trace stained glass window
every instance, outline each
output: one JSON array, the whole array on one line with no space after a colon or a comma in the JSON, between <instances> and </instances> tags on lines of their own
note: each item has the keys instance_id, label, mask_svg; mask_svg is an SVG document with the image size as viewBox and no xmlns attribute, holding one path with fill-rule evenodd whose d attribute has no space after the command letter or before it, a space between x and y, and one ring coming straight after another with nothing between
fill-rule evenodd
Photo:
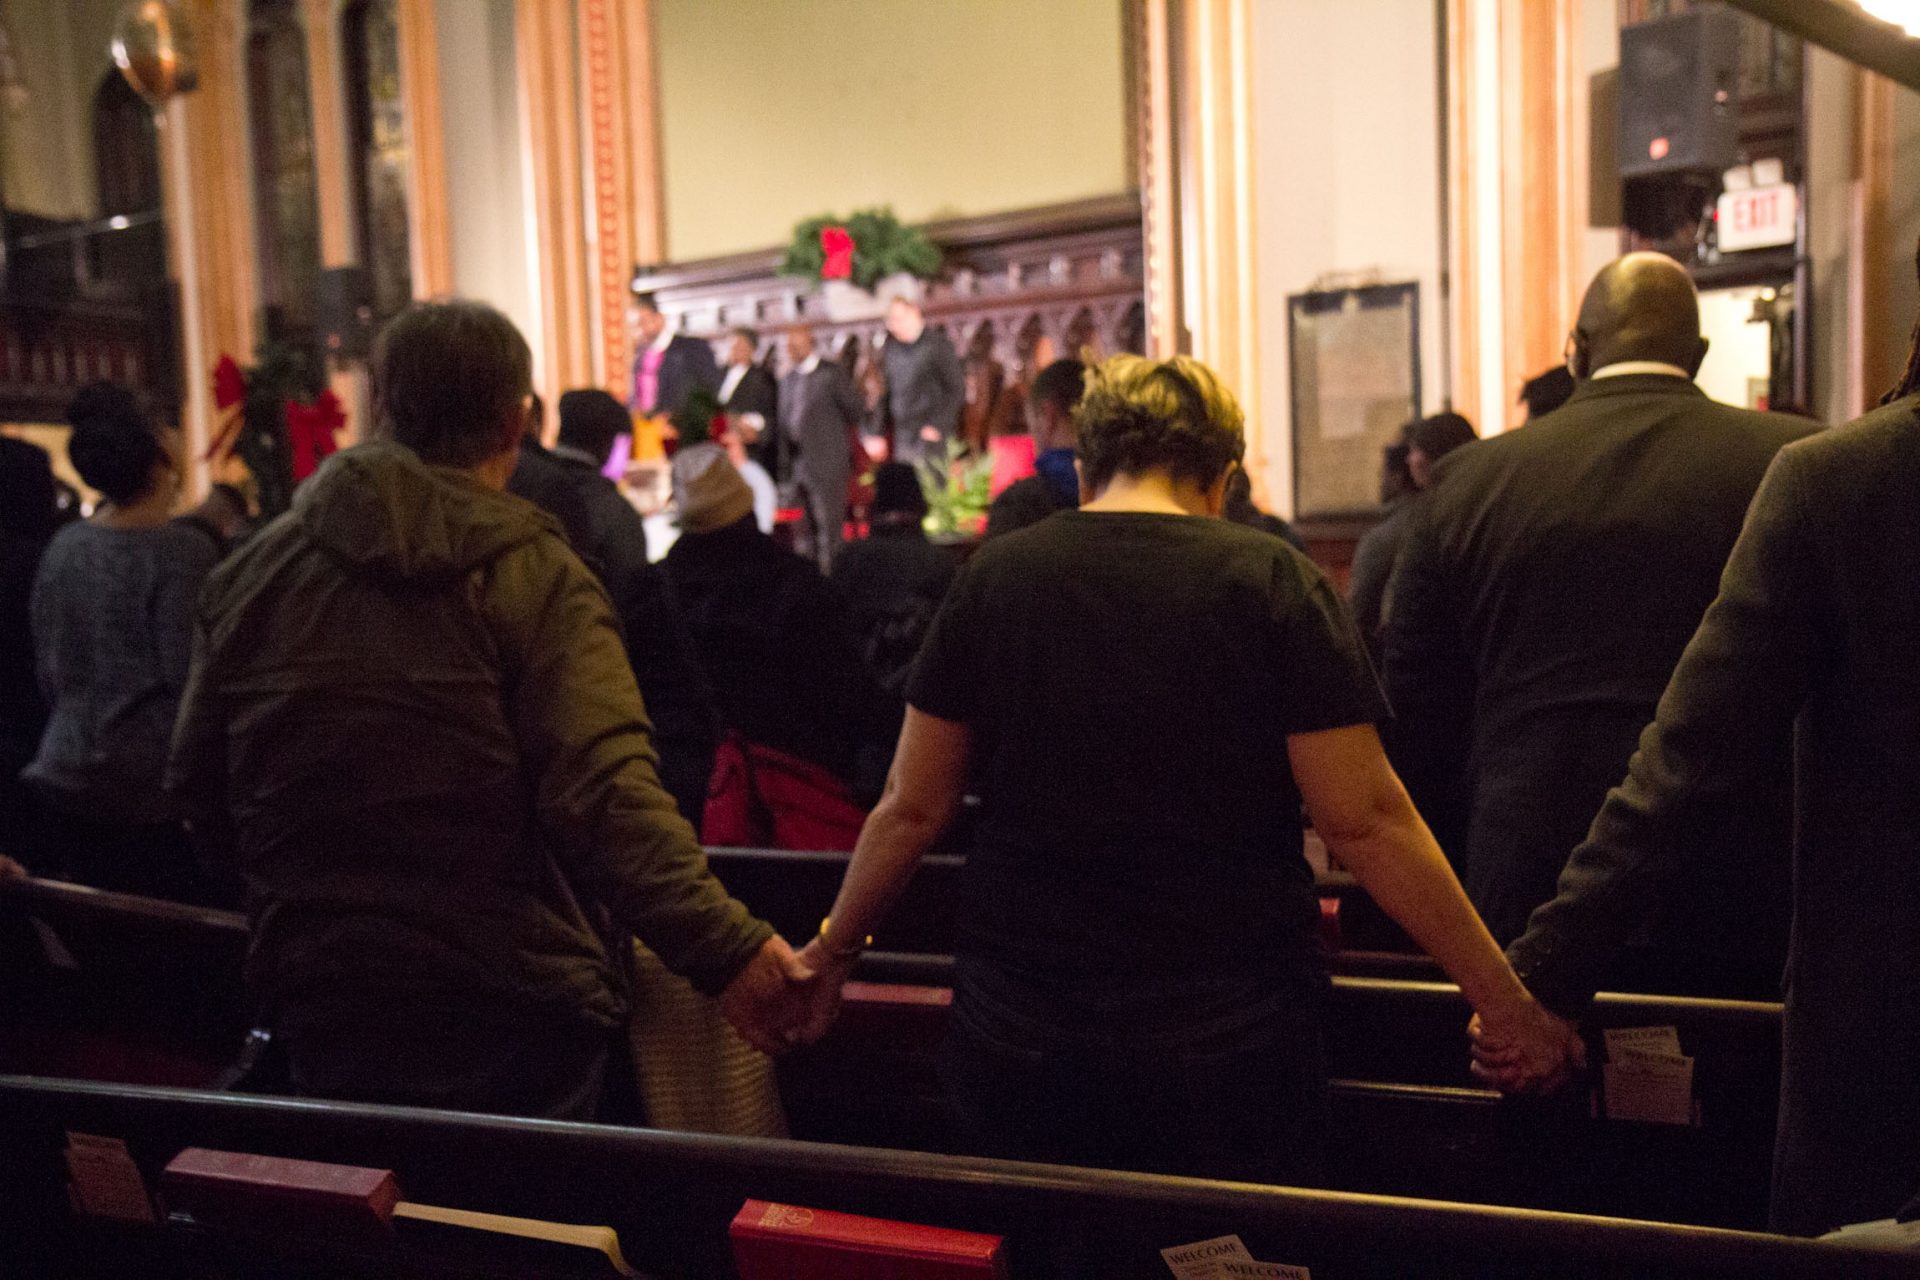
<instances>
[{"instance_id":1,"label":"stained glass window","mask_svg":"<svg viewBox=\"0 0 1920 1280\"><path fill-rule=\"evenodd\" d=\"M356 0L344 10L342 32L348 71L347 81L352 122L356 220L362 260L369 269L376 318L386 319L405 307L412 297L407 178L409 143L402 92L396 0Z\"/></svg>"}]
</instances>

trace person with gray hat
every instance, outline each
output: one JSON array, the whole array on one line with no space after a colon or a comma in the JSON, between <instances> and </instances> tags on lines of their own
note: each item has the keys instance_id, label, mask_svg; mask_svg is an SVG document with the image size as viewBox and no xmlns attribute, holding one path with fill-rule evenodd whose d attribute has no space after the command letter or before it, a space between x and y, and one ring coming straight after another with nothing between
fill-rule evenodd
<instances>
[{"instance_id":1,"label":"person with gray hat","mask_svg":"<svg viewBox=\"0 0 1920 1280\"><path fill-rule=\"evenodd\" d=\"M732 761L760 780L779 777L805 798L792 814L782 807L782 794L762 792L754 812L772 811L772 826L745 831L728 826L710 795L704 832L709 843L766 843L789 848L849 848L864 816L852 793L863 748L887 732L884 698L863 664L845 598L810 563L759 530L753 518L751 491L721 447L706 442L679 450L671 467L682 532L663 562L719 705L727 736L721 746L716 786Z\"/></svg>"}]
</instances>

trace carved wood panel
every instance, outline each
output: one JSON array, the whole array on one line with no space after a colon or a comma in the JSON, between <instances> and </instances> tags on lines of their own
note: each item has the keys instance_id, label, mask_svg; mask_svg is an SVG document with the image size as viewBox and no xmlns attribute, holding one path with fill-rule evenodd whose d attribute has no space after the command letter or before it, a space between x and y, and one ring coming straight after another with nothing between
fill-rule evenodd
<instances>
[{"instance_id":1,"label":"carved wood panel","mask_svg":"<svg viewBox=\"0 0 1920 1280\"><path fill-rule=\"evenodd\" d=\"M1000 368L998 394L1025 383L1050 360L1085 351L1096 359L1122 352L1144 352L1145 324L1141 214L1137 196L1123 195L1022 212L931 224L925 229L946 254L942 275L928 285L924 309L929 325L944 330L963 359L990 362ZM750 327L760 334L759 360L772 360L781 328L799 322L811 326L821 347L862 375L885 334L881 319L839 322L827 318L823 301L807 282L776 275L780 252L774 250L639 270L633 287L653 294L664 312L689 334L718 340L734 327Z\"/></svg>"}]
</instances>

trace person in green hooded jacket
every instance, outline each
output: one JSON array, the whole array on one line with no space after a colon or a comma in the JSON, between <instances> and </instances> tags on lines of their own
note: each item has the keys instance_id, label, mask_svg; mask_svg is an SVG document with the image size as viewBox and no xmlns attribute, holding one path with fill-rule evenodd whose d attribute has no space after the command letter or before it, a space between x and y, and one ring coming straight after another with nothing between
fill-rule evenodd
<instances>
[{"instance_id":1,"label":"person in green hooded jacket","mask_svg":"<svg viewBox=\"0 0 1920 1280\"><path fill-rule=\"evenodd\" d=\"M570 549L553 519L505 490L528 419L531 358L526 342L506 317L478 303L416 304L385 329L374 353L375 439L330 458L279 518L213 575L200 602L194 650L168 777L204 838L227 851L247 879L253 932L247 978L262 1017L284 1049L292 1089L316 1096L562 1118L596 1117L626 1022L629 939L637 935L666 965L712 995L757 1048L778 1050L784 1011L807 976L783 941L724 890L659 779L650 727L604 589Z\"/></svg>"}]
</instances>

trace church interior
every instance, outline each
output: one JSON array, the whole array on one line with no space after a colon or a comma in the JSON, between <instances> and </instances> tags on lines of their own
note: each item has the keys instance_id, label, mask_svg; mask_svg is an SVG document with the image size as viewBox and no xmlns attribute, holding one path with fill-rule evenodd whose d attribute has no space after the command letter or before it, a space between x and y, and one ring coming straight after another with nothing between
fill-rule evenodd
<instances>
[{"instance_id":1,"label":"church interior","mask_svg":"<svg viewBox=\"0 0 1920 1280\"><path fill-rule=\"evenodd\" d=\"M28 1277L1627 1277L1920 1276L1920 2L1857 0L0 0L0 1274Z\"/></svg>"}]
</instances>

